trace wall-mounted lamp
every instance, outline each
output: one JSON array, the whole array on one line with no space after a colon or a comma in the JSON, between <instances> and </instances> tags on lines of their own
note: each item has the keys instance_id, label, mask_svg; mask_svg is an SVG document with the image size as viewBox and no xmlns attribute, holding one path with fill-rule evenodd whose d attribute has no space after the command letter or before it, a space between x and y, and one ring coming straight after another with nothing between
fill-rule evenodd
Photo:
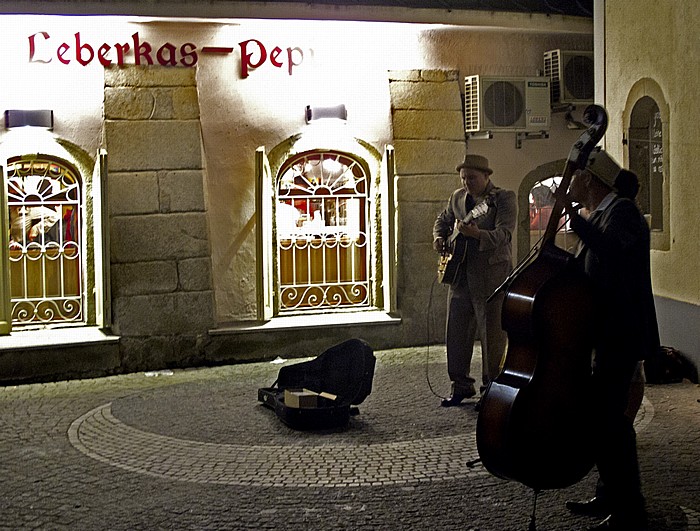
<instances>
[{"instance_id":1,"label":"wall-mounted lamp","mask_svg":"<svg viewBox=\"0 0 700 531\"><path fill-rule=\"evenodd\" d=\"M52 110L6 110L4 114L5 118L5 128L9 129L28 126L44 128L49 130L53 130L54 120Z\"/></svg>"},{"instance_id":2,"label":"wall-mounted lamp","mask_svg":"<svg viewBox=\"0 0 700 531\"><path fill-rule=\"evenodd\" d=\"M347 120L347 111L344 104L340 104L335 106L319 107L307 105L305 113L306 123L316 120L329 118L334 119Z\"/></svg>"}]
</instances>

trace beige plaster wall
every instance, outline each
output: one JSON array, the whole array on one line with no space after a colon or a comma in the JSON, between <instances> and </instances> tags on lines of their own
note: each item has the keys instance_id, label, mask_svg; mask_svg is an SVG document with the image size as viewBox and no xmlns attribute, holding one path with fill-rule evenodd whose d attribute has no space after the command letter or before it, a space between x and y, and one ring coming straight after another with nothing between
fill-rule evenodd
<instances>
[{"instance_id":1,"label":"beige plaster wall","mask_svg":"<svg viewBox=\"0 0 700 531\"><path fill-rule=\"evenodd\" d=\"M668 106L668 120L664 133L668 135L664 178L667 182L669 194L670 246L669 251L652 251L653 286L655 294L696 305L700 304L700 189L698 185L698 168L700 164L700 136L698 126L700 122L700 38L700 4L695 0L606 0L605 5L605 54L606 60L605 103L610 115L610 124L606 138L606 146L614 156L625 163L626 151L623 144L624 112L629 113L637 98L630 98L631 91L635 96L647 94L655 98L660 107ZM652 91L657 85L666 101L659 101L659 96Z\"/></svg>"}]
</instances>

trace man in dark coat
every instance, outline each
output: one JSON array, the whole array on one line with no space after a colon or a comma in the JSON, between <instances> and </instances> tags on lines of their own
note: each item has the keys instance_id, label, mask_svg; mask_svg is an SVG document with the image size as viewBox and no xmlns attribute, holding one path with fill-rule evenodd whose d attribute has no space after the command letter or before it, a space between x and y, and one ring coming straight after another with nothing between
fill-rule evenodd
<instances>
[{"instance_id":1,"label":"man in dark coat","mask_svg":"<svg viewBox=\"0 0 700 531\"><path fill-rule=\"evenodd\" d=\"M635 531L645 529L646 519L637 456L635 432L631 418L626 415L630 385L640 360L645 359L660 346L651 284L650 265L650 238L648 225L634 202L615 193L615 180L620 170L616 162L604 151L597 149L590 154L585 170L575 172L569 191L570 200L587 208L592 213L586 220L568 204L567 209L572 229L580 236L581 244L576 259L593 282L596 311L595 346L593 368L592 406L594 410L594 454L600 479L595 498L586 502L568 502L567 507L574 513L606 518L592 529Z\"/></svg>"},{"instance_id":2,"label":"man in dark coat","mask_svg":"<svg viewBox=\"0 0 700 531\"><path fill-rule=\"evenodd\" d=\"M466 239L466 267L460 267L448 293L446 340L448 374L452 383L452 396L440 402L443 407L457 406L465 399L475 396L474 379L470 374L473 347L477 334L481 344L482 360L481 392L497 376L508 338L501 326L502 293L487 303L489 296L501 285L512 269L512 234L515 227L517 209L515 193L495 186L490 179L492 172L485 157L471 154L456 168L463 185L451 194L446 207L438 216L433 225L433 246L436 251L443 252L447 238L456 230ZM463 222L478 203L487 206L473 221Z\"/></svg>"}]
</instances>

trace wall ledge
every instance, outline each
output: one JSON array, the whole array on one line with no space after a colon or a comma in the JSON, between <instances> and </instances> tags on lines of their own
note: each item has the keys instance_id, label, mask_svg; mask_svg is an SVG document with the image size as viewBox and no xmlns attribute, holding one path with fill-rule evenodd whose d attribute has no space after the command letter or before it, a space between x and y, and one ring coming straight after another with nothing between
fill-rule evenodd
<instances>
[{"instance_id":1,"label":"wall ledge","mask_svg":"<svg viewBox=\"0 0 700 531\"><path fill-rule=\"evenodd\" d=\"M72 328L57 328L38 330L29 330L13 331L10 335L0 337L0 351L36 349L51 347L64 347L119 343L120 336L111 335L96 327L74 327Z\"/></svg>"},{"instance_id":2,"label":"wall ledge","mask_svg":"<svg viewBox=\"0 0 700 531\"><path fill-rule=\"evenodd\" d=\"M401 318L382 311L371 311L367 312L334 313L295 315L276 317L268 321L249 321L224 324L208 332L212 336L218 336L242 333L275 331L276 330L295 330L300 329L350 326L363 325L368 326L372 325L401 324Z\"/></svg>"}]
</instances>

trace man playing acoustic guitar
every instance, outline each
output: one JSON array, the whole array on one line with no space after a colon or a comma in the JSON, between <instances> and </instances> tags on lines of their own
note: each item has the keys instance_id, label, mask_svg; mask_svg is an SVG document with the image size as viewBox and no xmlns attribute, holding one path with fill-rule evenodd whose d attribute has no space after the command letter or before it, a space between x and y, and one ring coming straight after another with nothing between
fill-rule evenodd
<instances>
[{"instance_id":1,"label":"man playing acoustic guitar","mask_svg":"<svg viewBox=\"0 0 700 531\"><path fill-rule=\"evenodd\" d=\"M447 301L446 343L448 374L452 383L452 396L440 402L443 407L458 406L463 400L476 395L475 380L470 374L474 342L478 335L481 344L482 358L482 395L491 380L497 376L508 336L502 329L500 319L503 294L496 296L487 305L487 300L506 278L512 269L512 234L515 228L517 208L515 192L495 187L489 178L492 173L487 157L468 154L457 167L463 186L452 193L444 211L439 214L433 225L433 248L440 253L446 253L446 243L453 231L459 231L459 238L464 238L465 255L452 254L452 258L461 260L453 279L447 279L450 283ZM476 207L484 202L489 207L485 212L475 216Z\"/></svg>"}]
</instances>

